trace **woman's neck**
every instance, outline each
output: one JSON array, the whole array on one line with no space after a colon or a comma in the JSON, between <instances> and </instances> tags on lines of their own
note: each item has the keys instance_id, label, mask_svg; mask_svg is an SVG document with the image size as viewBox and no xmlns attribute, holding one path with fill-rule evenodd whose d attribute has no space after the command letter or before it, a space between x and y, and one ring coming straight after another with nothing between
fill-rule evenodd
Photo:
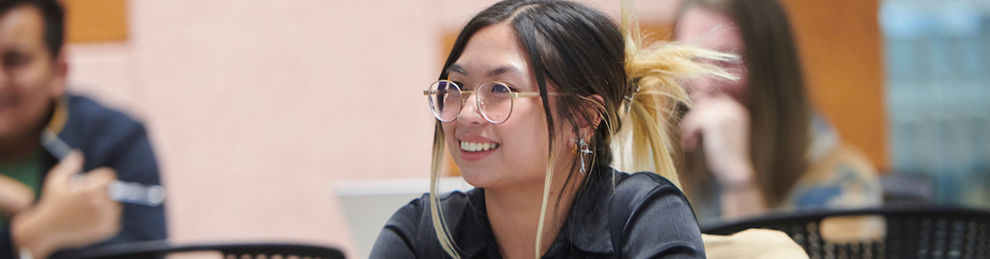
<instances>
[{"instance_id":1,"label":"woman's neck","mask_svg":"<svg viewBox=\"0 0 990 259\"><path fill-rule=\"evenodd\" d=\"M485 189L486 208L493 233L503 258L532 258L535 254L536 230L538 229L543 193L543 182L529 186L519 186L510 190ZM552 181L547 201L547 210L542 231L541 249L540 254L545 253L556 237L566 217L578 188L583 183L583 175L574 175L561 196L561 190L567 177L565 173L559 173Z\"/></svg>"}]
</instances>

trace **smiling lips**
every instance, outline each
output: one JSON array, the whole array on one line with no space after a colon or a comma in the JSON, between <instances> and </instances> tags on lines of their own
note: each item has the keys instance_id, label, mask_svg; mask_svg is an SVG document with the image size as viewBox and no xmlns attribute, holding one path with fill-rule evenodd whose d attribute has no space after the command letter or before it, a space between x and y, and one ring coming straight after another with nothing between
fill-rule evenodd
<instances>
[{"instance_id":1,"label":"smiling lips","mask_svg":"<svg viewBox=\"0 0 990 259\"><path fill-rule=\"evenodd\" d=\"M495 141L479 135L464 135L457 138L460 146L458 156L466 162L473 162L480 161L493 154L502 146Z\"/></svg>"},{"instance_id":2,"label":"smiling lips","mask_svg":"<svg viewBox=\"0 0 990 259\"><path fill-rule=\"evenodd\" d=\"M476 142L462 141L460 143L460 147L462 151L471 152L481 152L486 151L493 150L499 147L499 144L495 143Z\"/></svg>"}]
</instances>

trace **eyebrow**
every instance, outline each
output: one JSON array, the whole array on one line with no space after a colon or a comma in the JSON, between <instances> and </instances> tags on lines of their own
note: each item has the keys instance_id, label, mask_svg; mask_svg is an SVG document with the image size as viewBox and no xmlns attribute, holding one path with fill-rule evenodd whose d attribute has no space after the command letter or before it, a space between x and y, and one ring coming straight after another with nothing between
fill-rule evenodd
<instances>
[{"instance_id":1,"label":"eyebrow","mask_svg":"<svg viewBox=\"0 0 990 259\"><path fill-rule=\"evenodd\" d=\"M488 72L488 76L494 76L510 72L514 72L520 74L521 74L521 70L514 66L500 66ZM448 70L448 72L454 72L459 73L465 75L469 74L463 67L457 64L453 64Z\"/></svg>"}]
</instances>

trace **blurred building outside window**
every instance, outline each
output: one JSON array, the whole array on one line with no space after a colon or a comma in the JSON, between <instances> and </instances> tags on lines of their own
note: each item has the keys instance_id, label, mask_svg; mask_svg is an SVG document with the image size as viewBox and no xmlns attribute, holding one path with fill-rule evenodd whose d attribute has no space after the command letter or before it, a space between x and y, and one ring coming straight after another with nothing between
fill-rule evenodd
<instances>
[{"instance_id":1,"label":"blurred building outside window","mask_svg":"<svg viewBox=\"0 0 990 259\"><path fill-rule=\"evenodd\" d=\"M890 159L893 173L926 176L934 185L934 200L939 203L990 208L990 0L927 1L923 0L886 0L881 2L879 18L885 39L886 103L888 114Z\"/></svg>"}]
</instances>

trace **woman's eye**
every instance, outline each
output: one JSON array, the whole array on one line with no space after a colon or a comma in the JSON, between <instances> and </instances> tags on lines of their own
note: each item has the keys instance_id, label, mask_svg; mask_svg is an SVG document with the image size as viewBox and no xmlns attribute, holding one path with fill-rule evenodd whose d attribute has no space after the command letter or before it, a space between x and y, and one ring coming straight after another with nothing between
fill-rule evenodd
<instances>
[{"instance_id":1,"label":"woman's eye","mask_svg":"<svg viewBox=\"0 0 990 259\"><path fill-rule=\"evenodd\" d=\"M511 92L511 88L508 86L504 84L496 84L491 88L491 92L500 93L507 93Z\"/></svg>"}]
</instances>

